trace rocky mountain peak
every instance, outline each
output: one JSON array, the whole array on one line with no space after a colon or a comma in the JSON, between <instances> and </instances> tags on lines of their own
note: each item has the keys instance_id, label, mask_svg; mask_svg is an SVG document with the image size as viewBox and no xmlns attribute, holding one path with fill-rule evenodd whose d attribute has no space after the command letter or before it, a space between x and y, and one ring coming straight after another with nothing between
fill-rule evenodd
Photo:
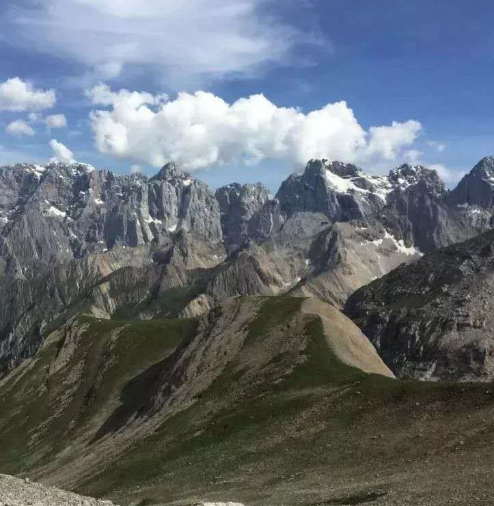
<instances>
[{"instance_id":1,"label":"rocky mountain peak","mask_svg":"<svg viewBox=\"0 0 494 506\"><path fill-rule=\"evenodd\" d=\"M348 164L337 161L322 160L322 164L325 169L340 177L344 178L357 177L361 177L365 175L362 169L352 164Z\"/></svg>"},{"instance_id":2,"label":"rocky mountain peak","mask_svg":"<svg viewBox=\"0 0 494 506\"><path fill-rule=\"evenodd\" d=\"M159 180L160 181L171 181L182 180L193 181L192 176L188 173L179 168L174 162L170 162L165 165L162 168L156 175L151 178L151 181Z\"/></svg>"},{"instance_id":3,"label":"rocky mountain peak","mask_svg":"<svg viewBox=\"0 0 494 506\"><path fill-rule=\"evenodd\" d=\"M216 192L215 196L220 206L222 228L228 251L231 252L237 249L249 239L250 233L249 234L251 220L258 215L263 207L272 197L268 189L260 183L243 185L235 183L219 188Z\"/></svg>"},{"instance_id":4,"label":"rocky mountain peak","mask_svg":"<svg viewBox=\"0 0 494 506\"><path fill-rule=\"evenodd\" d=\"M444 185L440 179L438 174L435 170L419 165L404 164L399 167L390 171L389 176L390 181L401 189L403 190L413 185L420 183L424 183L440 192L444 192Z\"/></svg>"},{"instance_id":5,"label":"rocky mountain peak","mask_svg":"<svg viewBox=\"0 0 494 506\"><path fill-rule=\"evenodd\" d=\"M465 175L458 185L451 193L449 197L449 202L454 205L464 207L471 206L484 209L489 209L493 207L494 203L494 156L484 157L467 175Z\"/></svg>"},{"instance_id":6,"label":"rocky mountain peak","mask_svg":"<svg viewBox=\"0 0 494 506\"><path fill-rule=\"evenodd\" d=\"M479 161L479 163L474 167L470 173L472 175L477 175L485 179L494 178L494 156L488 156Z\"/></svg>"}]
</instances>

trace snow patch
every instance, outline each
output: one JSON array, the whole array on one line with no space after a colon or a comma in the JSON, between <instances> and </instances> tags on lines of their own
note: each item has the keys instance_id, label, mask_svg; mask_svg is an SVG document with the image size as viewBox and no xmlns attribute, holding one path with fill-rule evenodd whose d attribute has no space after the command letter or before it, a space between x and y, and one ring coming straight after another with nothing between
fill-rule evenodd
<instances>
[{"instance_id":1,"label":"snow patch","mask_svg":"<svg viewBox=\"0 0 494 506\"><path fill-rule=\"evenodd\" d=\"M55 207L56 206L51 205L46 211L46 213L47 215L61 218L65 218L67 216L66 213L67 212L64 212Z\"/></svg>"},{"instance_id":2,"label":"snow patch","mask_svg":"<svg viewBox=\"0 0 494 506\"><path fill-rule=\"evenodd\" d=\"M398 240L391 234L387 231L385 231L384 237L376 240L361 242L360 245L364 246L372 244L377 247L382 246L385 240L391 241L395 247L397 251L407 256L424 256L418 249L413 246L409 247L405 245L405 243L403 239Z\"/></svg>"},{"instance_id":3,"label":"snow patch","mask_svg":"<svg viewBox=\"0 0 494 506\"><path fill-rule=\"evenodd\" d=\"M361 246L365 246L371 244L375 245L377 247L381 246L384 240L383 238L375 240L362 242L360 244Z\"/></svg>"},{"instance_id":4,"label":"snow patch","mask_svg":"<svg viewBox=\"0 0 494 506\"><path fill-rule=\"evenodd\" d=\"M162 220L156 218L150 217L146 218L145 217L144 221L149 224L153 223L156 224L162 224Z\"/></svg>"},{"instance_id":5,"label":"snow patch","mask_svg":"<svg viewBox=\"0 0 494 506\"><path fill-rule=\"evenodd\" d=\"M325 179L328 185L333 189L341 193L346 193L352 190L356 191L361 189L357 187L352 183L350 179L345 179L335 174L329 170L326 170L324 174L325 175Z\"/></svg>"},{"instance_id":6,"label":"snow patch","mask_svg":"<svg viewBox=\"0 0 494 506\"><path fill-rule=\"evenodd\" d=\"M355 192L367 195L371 194L377 197L385 203L387 202L387 195L393 191L393 188L387 177L371 176L362 173L358 176L350 178L344 178L335 174L330 170L326 169L324 173L324 177L328 187L339 193ZM359 186L358 183L362 179L367 181L370 185L371 189L366 189Z\"/></svg>"},{"instance_id":7,"label":"snow patch","mask_svg":"<svg viewBox=\"0 0 494 506\"><path fill-rule=\"evenodd\" d=\"M416 248L412 246L408 247L406 246L403 239L397 240L394 236L390 234L386 231L385 234L385 239L389 239L393 241L394 244L399 252L408 256L423 256L423 254Z\"/></svg>"},{"instance_id":8,"label":"snow patch","mask_svg":"<svg viewBox=\"0 0 494 506\"><path fill-rule=\"evenodd\" d=\"M46 170L46 168L42 166L38 165L34 165L34 169L33 170L36 175L40 177Z\"/></svg>"}]
</instances>

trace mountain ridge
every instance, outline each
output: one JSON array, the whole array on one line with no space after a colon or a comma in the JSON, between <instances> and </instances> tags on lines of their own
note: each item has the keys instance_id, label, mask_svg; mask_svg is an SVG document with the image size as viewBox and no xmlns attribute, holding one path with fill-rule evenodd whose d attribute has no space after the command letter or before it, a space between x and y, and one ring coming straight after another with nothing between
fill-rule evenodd
<instances>
[{"instance_id":1,"label":"mountain ridge","mask_svg":"<svg viewBox=\"0 0 494 506\"><path fill-rule=\"evenodd\" d=\"M493 292L493 268L494 232L491 230L469 240L430 252L414 264L400 267L392 272L355 292L348 300L344 309L345 313L354 320L371 340L389 367L399 376L430 380L455 381L479 381L490 382L494 378L493 343L490 303Z\"/></svg>"},{"instance_id":2,"label":"mountain ridge","mask_svg":"<svg viewBox=\"0 0 494 506\"><path fill-rule=\"evenodd\" d=\"M207 311L223 300L238 295L272 295L288 293L317 297L340 308L352 292L405 262L419 258L422 253L472 236L489 228L494 212L489 206L482 209L449 196L435 172L420 166L403 165L384 176L370 176L354 165L312 159L303 174L289 176L274 197L261 185L229 185L214 192L171 162L151 178L141 175L121 176L83 164L20 165L0 168L0 277L9 288L0 293L0 370L8 370L37 350L45 332L57 321L82 311L107 319L117 314L140 318L194 316ZM477 177L477 168L459 184ZM492 157L479 162L491 168Z\"/></svg>"}]
</instances>

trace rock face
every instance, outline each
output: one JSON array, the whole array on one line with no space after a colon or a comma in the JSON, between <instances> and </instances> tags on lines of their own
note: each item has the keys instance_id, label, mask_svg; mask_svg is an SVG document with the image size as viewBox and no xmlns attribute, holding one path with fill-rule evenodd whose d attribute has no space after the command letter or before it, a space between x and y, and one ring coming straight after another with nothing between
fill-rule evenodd
<instances>
[{"instance_id":1,"label":"rock face","mask_svg":"<svg viewBox=\"0 0 494 506\"><path fill-rule=\"evenodd\" d=\"M289 176L273 199L262 185L229 185L213 193L206 185L169 163L152 179L141 175L121 176L83 164L20 165L0 168L0 278L5 288L0 294L0 375L34 353L53 327L82 311L103 318L115 317L145 319L157 317L194 316L208 311L226 298L242 295L275 295L289 292L295 295L312 296L341 307L352 292L401 264L418 259L423 253L476 235L490 228L493 211L487 196L479 201L470 196L478 185L490 189L492 159L484 159L452 193L445 190L436 173L423 167L404 165L384 176L370 176L354 165L312 159L303 174Z\"/></svg>"},{"instance_id":2,"label":"rock face","mask_svg":"<svg viewBox=\"0 0 494 506\"><path fill-rule=\"evenodd\" d=\"M491 209L494 204L494 157L490 156L483 159L474 167L470 173L465 176L451 193L447 199L451 204L459 206L472 206L478 209Z\"/></svg>"},{"instance_id":3,"label":"rock face","mask_svg":"<svg viewBox=\"0 0 494 506\"><path fill-rule=\"evenodd\" d=\"M346 303L345 313L353 319L371 340L386 363L397 376L450 381L492 381L494 377L494 314L491 307L494 293L494 232L489 231L473 239L432 252L413 264L400 267L389 274L356 292Z\"/></svg>"},{"instance_id":4,"label":"rock face","mask_svg":"<svg viewBox=\"0 0 494 506\"><path fill-rule=\"evenodd\" d=\"M324 214L331 222L348 221L362 219L373 215L386 201L386 195L393 189L388 179L384 177L367 176L357 166L335 162L329 162L325 160L311 160L302 176L293 175L282 184L277 196L283 210L289 217L296 213L305 212Z\"/></svg>"},{"instance_id":5,"label":"rock face","mask_svg":"<svg viewBox=\"0 0 494 506\"><path fill-rule=\"evenodd\" d=\"M41 342L42 334L51 322L71 307L81 309L80 302L103 280L114 272L126 270L128 276L119 275L118 286L123 301L117 303L107 291L107 284L99 285L99 292L89 306L99 305L95 310L112 313L121 304L136 304L135 296L141 292L136 284L146 285L146 292L159 277L158 266L167 255L173 264L174 244L183 244L183 238L203 244L215 251L206 262L207 266L216 265L224 252L219 204L207 185L178 170L174 164L168 164L154 178L148 179L142 176L116 176L108 171L98 171L87 165L50 164L46 166L21 165L0 168L0 279L7 288L0 295L0 369L10 366L23 357L32 355ZM201 267L199 248L195 255L193 267Z\"/></svg>"},{"instance_id":6,"label":"rock face","mask_svg":"<svg viewBox=\"0 0 494 506\"><path fill-rule=\"evenodd\" d=\"M227 251L232 252L244 246L252 236L256 237L259 218L258 215L265 204L272 198L269 193L268 189L261 184L247 185L242 185L234 183L217 190L215 194L220 206L221 214L221 220Z\"/></svg>"},{"instance_id":7,"label":"rock face","mask_svg":"<svg viewBox=\"0 0 494 506\"><path fill-rule=\"evenodd\" d=\"M93 499L60 490L52 487L48 487L35 483L5 475L0 475L0 505L11 506L26 506L30 505L43 506L111 506L114 504L110 501Z\"/></svg>"}]
</instances>

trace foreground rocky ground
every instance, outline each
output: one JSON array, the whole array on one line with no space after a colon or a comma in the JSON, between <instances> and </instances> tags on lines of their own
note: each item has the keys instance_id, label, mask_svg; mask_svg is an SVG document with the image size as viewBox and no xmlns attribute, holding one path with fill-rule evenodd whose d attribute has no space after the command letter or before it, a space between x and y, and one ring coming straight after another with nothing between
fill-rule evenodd
<instances>
[{"instance_id":1,"label":"foreground rocky ground","mask_svg":"<svg viewBox=\"0 0 494 506\"><path fill-rule=\"evenodd\" d=\"M48 487L35 483L5 475L0 475L0 506L89 506L112 506L113 502L105 500L99 500L81 496L52 487Z\"/></svg>"}]
</instances>

